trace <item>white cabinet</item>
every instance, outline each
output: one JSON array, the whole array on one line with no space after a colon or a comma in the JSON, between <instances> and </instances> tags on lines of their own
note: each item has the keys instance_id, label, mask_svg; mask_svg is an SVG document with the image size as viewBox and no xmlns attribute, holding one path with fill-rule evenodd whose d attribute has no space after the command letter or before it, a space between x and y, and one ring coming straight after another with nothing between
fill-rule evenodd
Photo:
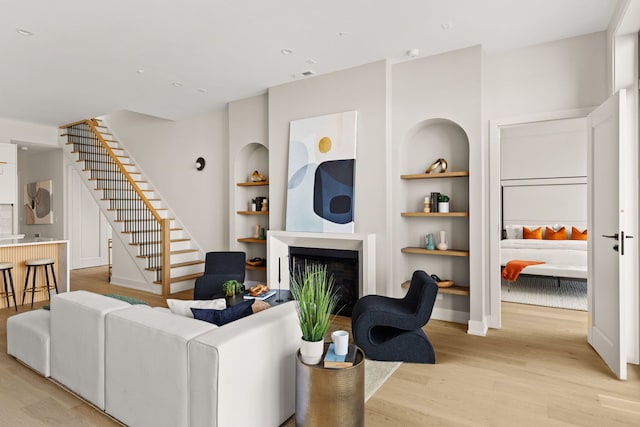
<instances>
[{"instance_id":1,"label":"white cabinet","mask_svg":"<svg viewBox=\"0 0 640 427\"><path fill-rule=\"evenodd\" d=\"M16 168L17 156L16 144L0 143L0 204L17 204L17 170Z\"/></svg>"}]
</instances>

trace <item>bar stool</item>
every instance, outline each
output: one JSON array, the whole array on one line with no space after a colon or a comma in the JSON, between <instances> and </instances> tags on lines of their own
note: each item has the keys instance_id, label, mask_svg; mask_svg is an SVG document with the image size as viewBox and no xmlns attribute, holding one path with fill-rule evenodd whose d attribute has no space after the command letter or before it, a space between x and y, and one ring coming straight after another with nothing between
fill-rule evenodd
<instances>
[{"instance_id":1,"label":"bar stool","mask_svg":"<svg viewBox=\"0 0 640 427\"><path fill-rule=\"evenodd\" d=\"M25 265L27 266L24 289L23 288L22 304L24 304L25 295L27 291L32 293L31 302L31 308L33 308L34 296L36 289L36 279L37 267L42 266L44 269L44 274L46 281L46 286L43 286L46 290L48 298L50 299L49 291L53 289L58 293L56 276L54 270L54 259L50 258L39 258L37 259L30 259L25 261ZM28 289L29 274L33 268L32 284L31 289ZM48 273L47 275L47 265L50 269L50 272L54 283L53 287L51 286Z\"/></svg>"},{"instance_id":2,"label":"bar stool","mask_svg":"<svg viewBox=\"0 0 640 427\"><path fill-rule=\"evenodd\" d=\"M17 312L17 305L15 297L15 293L12 274L12 269L14 266L14 264L10 262L2 262L0 265L0 271L2 271L3 278L4 282L4 294L6 298L7 308L10 308L10 303L9 296L12 296L15 308ZM9 282L11 289L9 292L7 281L7 274L9 278Z\"/></svg>"}]
</instances>

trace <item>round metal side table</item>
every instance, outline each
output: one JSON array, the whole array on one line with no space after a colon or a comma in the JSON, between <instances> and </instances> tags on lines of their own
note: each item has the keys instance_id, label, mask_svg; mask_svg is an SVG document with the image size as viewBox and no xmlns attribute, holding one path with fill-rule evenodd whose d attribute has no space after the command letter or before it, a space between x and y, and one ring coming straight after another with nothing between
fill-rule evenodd
<instances>
[{"instance_id":1,"label":"round metal side table","mask_svg":"<svg viewBox=\"0 0 640 427\"><path fill-rule=\"evenodd\" d=\"M297 427L324 427L328 426L339 427L364 427L364 352L358 347L354 366L338 369L324 368L322 362L317 365L306 365L301 361L299 351L296 360L296 409L295 418ZM325 343L325 350L329 346Z\"/></svg>"}]
</instances>

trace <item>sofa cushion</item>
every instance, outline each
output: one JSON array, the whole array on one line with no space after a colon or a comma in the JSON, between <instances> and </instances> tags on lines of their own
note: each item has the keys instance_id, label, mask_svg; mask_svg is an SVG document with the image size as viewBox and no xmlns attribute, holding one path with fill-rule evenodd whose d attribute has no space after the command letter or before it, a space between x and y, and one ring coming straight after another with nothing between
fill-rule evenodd
<instances>
[{"instance_id":1,"label":"sofa cushion","mask_svg":"<svg viewBox=\"0 0 640 427\"><path fill-rule=\"evenodd\" d=\"M261 426L277 426L283 424L295 411L295 356L300 344L301 331L297 318L295 301L284 303L254 315L246 317L201 335L189 342L189 388L191 415L190 427ZM247 402L259 402L254 410L248 410Z\"/></svg>"},{"instance_id":2,"label":"sofa cushion","mask_svg":"<svg viewBox=\"0 0 640 427\"><path fill-rule=\"evenodd\" d=\"M131 307L128 303L112 298L86 291L74 291L54 295L51 300L51 326L50 363L51 377L99 408L104 410L104 383L105 371L104 364L105 342L105 329L104 320L107 313Z\"/></svg>"},{"instance_id":3,"label":"sofa cushion","mask_svg":"<svg viewBox=\"0 0 640 427\"><path fill-rule=\"evenodd\" d=\"M253 314L252 305L255 300L247 300L223 310L202 309L198 308L191 308L195 319L201 320L220 326Z\"/></svg>"},{"instance_id":4,"label":"sofa cushion","mask_svg":"<svg viewBox=\"0 0 640 427\"><path fill-rule=\"evenodd\" d=\"M188 342L201 334L218 328L214 325L143 306L138 305L110 313L106 318L106 340L105 357L106 374L105 411L125 424L138 427L165 426L180 427L189 425L188 376Z\"/></svg>"},{"instance_id":5,"label":"sofa cushion","mask_svg":"<svg viewBox=\"0 0 640 427\"><path fill-rule=\"evenodd\" d=\"M208 300L190 300L168 299L166 301L169 308L173 314L194 318L193 314L190 308L197 308L221 310L226 308L226 301L223 297L218 299Z\"/></svg>"}]
</instances>

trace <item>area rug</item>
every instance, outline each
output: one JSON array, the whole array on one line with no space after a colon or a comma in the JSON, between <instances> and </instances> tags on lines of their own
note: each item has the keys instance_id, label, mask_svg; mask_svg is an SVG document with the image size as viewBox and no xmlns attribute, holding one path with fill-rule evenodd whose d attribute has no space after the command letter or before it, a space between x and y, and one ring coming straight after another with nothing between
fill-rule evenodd
<instances>
[{"instance_id":1,"label":"area rug","mask_svg":"<svg viewBox=\"0 0 640 427\"><path fill-rule=\"evenodd\" d=\"M365 402L369 400L371 397L398 368L402 362L384 362L365 359Z\"/></svg>"},{"instance_id":2,"label":"area rug","mask_svg":"<svg viewBox=\"0 0 640 427\"><path fill-rule=\"evenodd\" d=\"M515 282L510 283L502 278L501 287L501 297L502 301L559 308L587 311L587 281L575 279L561 279L559 287L556 278L545 277L541 276L525 276L521 275Z\"/></svg>"}]
</instances>

